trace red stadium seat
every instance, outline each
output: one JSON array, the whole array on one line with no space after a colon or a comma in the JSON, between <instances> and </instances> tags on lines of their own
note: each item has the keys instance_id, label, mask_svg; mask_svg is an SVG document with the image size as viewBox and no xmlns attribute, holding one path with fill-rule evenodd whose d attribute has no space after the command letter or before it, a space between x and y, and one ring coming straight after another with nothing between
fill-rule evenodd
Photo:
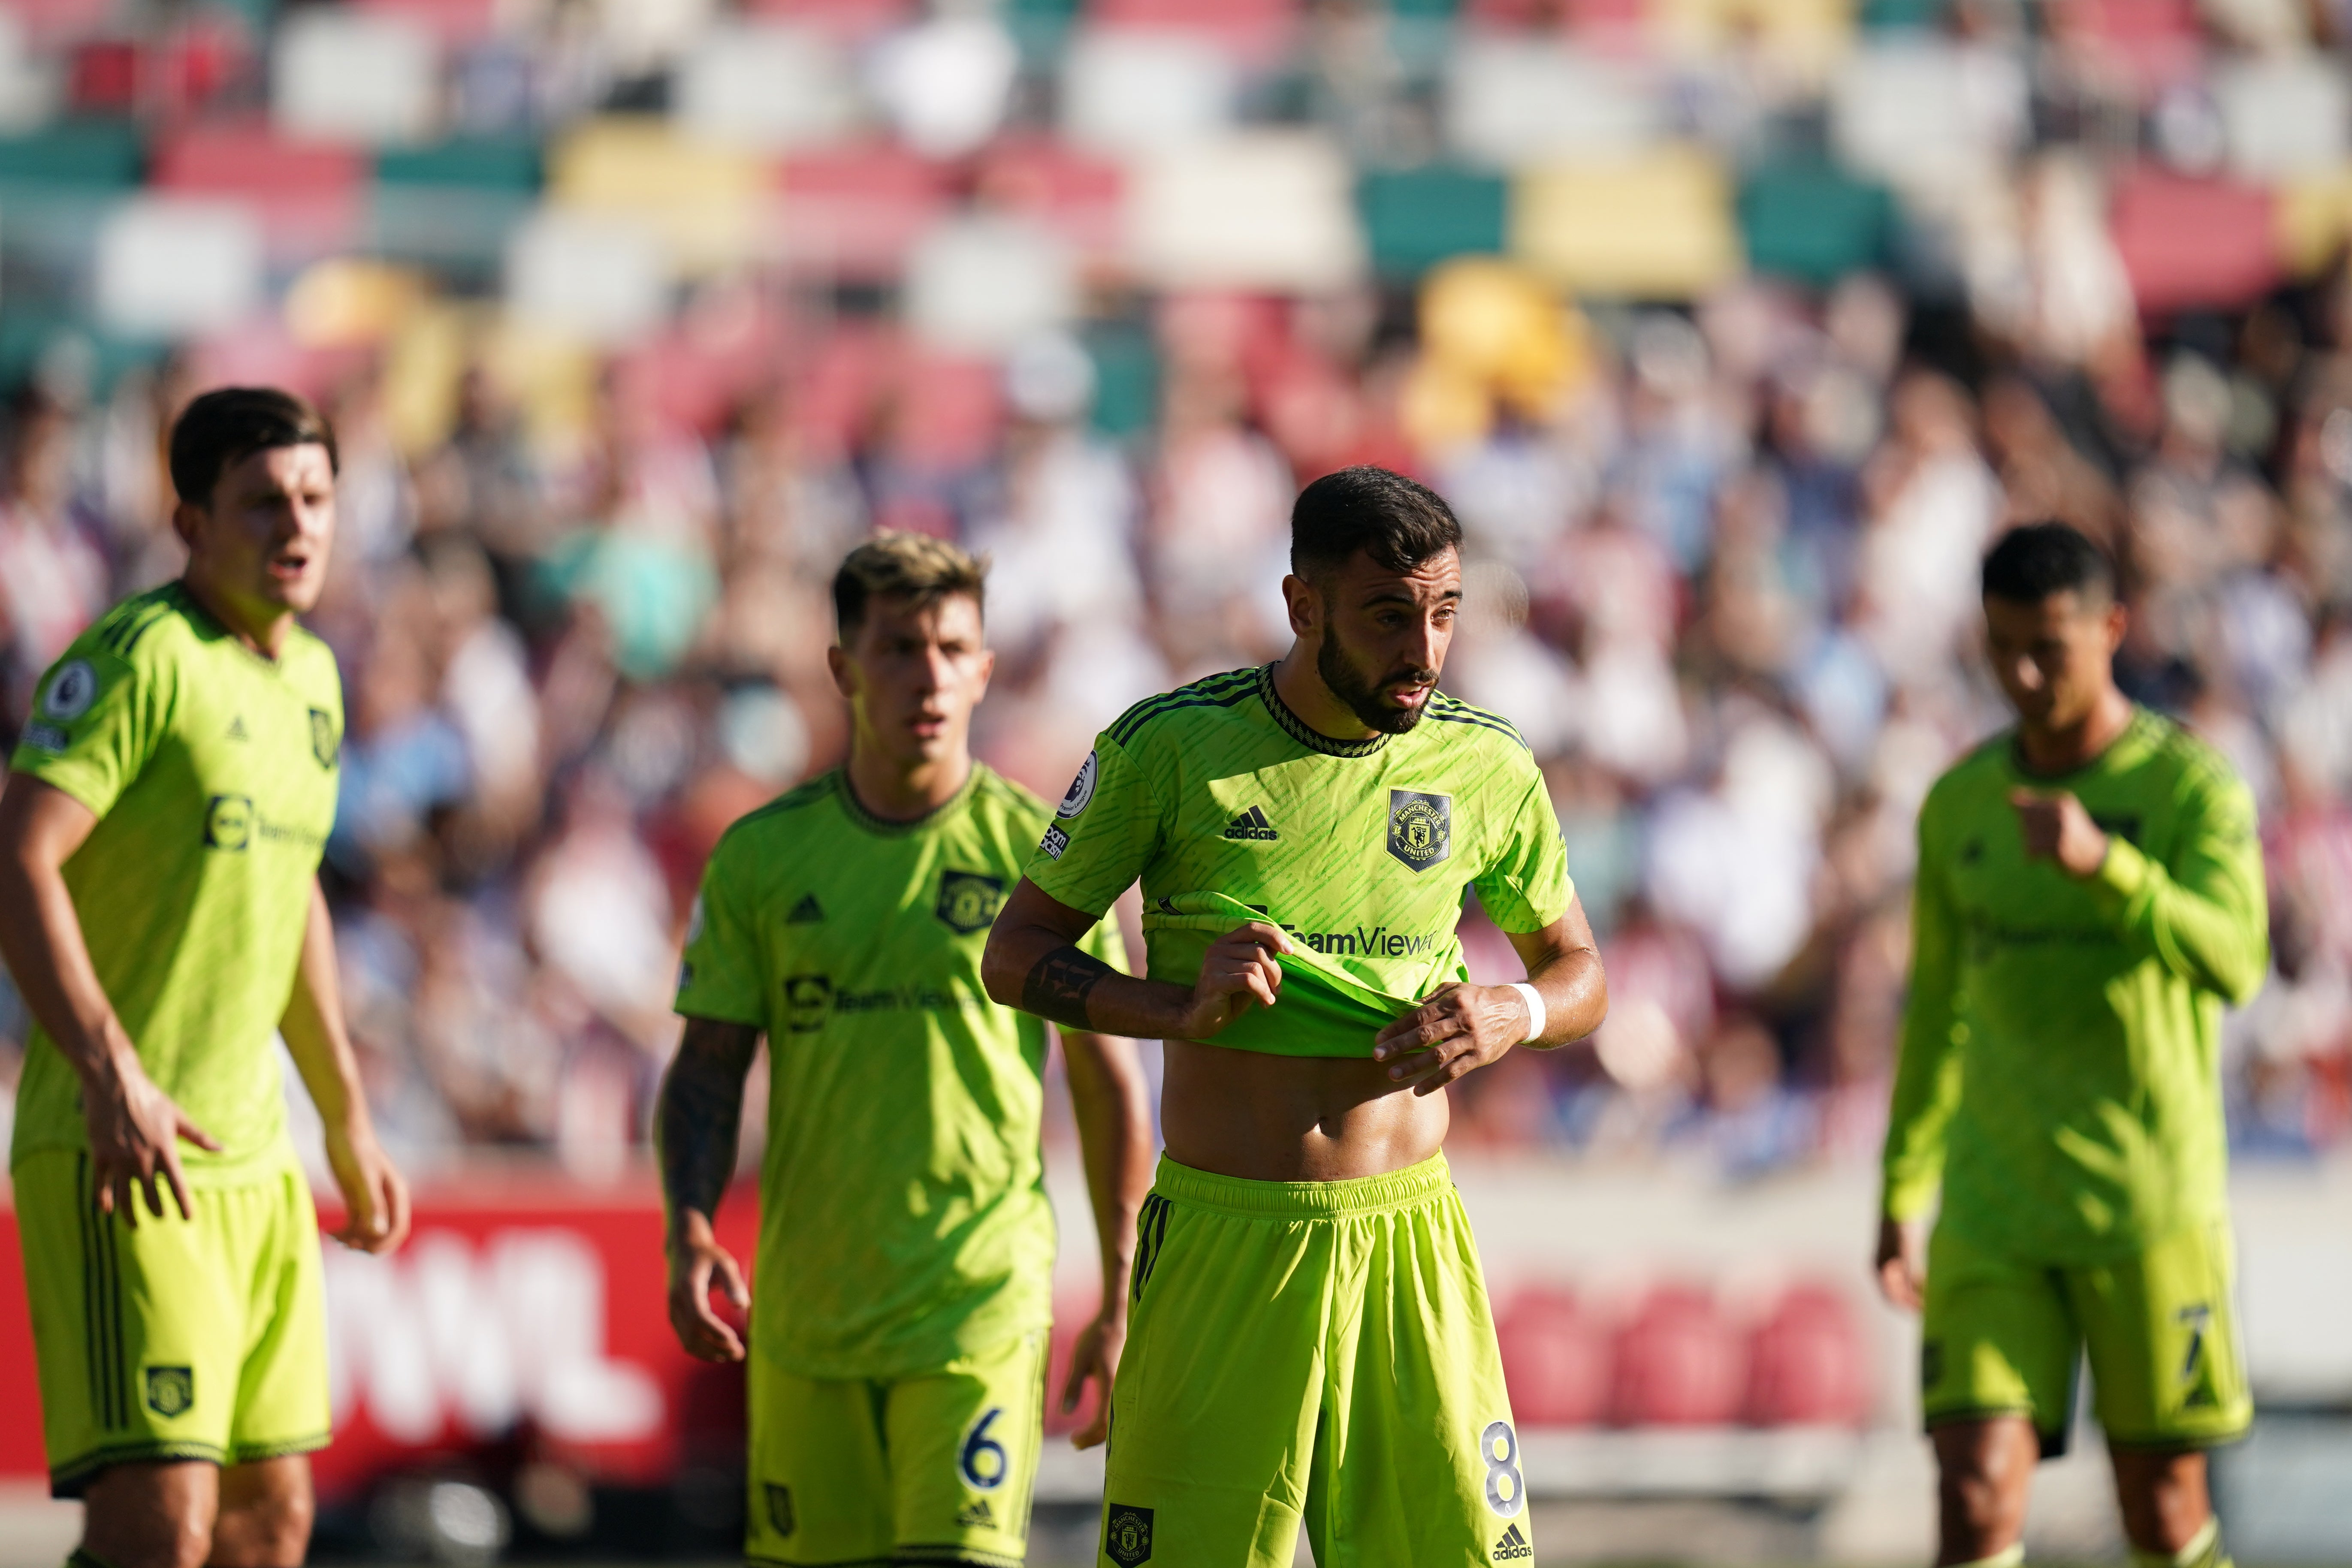
<instances>
[{"instance_id":1,"label":"red stadium seat","mask_svg":"<svg viewBox=\"0 0 2352 1568\"><path fill-rule=\"evenodd\" d=\"M2189 308L2231 308L2254 303L2279 281L2282 267L2274 214L2276 198L2271 191L2221 180L2197 180L2146 166L2126 175L2115 187L2110 216L2112 236L2143 315L2158 316Z\"/></svg>"},{"instance_id":2,"label":"red stadium seat","mask_svg":"<svg viewBox=\"0 0 2352 1568\"><path fill-rule=\"evenodd\" d=\"M1060 236L1080 256L1093 261L1114 257L1124 240L1125 170L1119 162L1077 150L1044 136L1008 139L984 153L978 176L978 191L987 202L1033 221Z\"/></svg>"},{"instance_id":3,"label":"red stadium seat","mask_svg":"<svg viewBox=\"0 0 2352 1568\"><path fill-rule=\"evenodd\" d=\"M845 42L860 42L910 21L918 10L912 0L749 0L743 8L749 16L765 20L796 23Z\"/></svg>"},{"instance_id":4,"label":"red stadium seat","mask_svg":"<svg viewBox=\"0 0 2352 1568\"><path fill-rule=\"evenodd\" d=\"M1811 1425L1862 1426L1870 1415L1870 1387L1862 1331L1846 1293L1829 1286L1810 1283L1789 1290L1751 1339L1747 1406L1748 1421L1758 1426Z\"/></svg>"},{"instance_id":5,"label":"red stadium seat","mask_svg":"<svg viewBox=\"0 0 2352 1568\"><path fill-rule=\"evenodd\" d=\"M281 260L311 256L341 248L352 241L362 218L368 162L363 153L339 146L289 141L257 122L196 125L164 140L156 150L152 178L154 187L175 194L234 199L248 205L259 219L274 256Z\"/></svg>"},{"instance_id":6,"label":"red stadium seat","mask_svg":"<svg viewBox=\"0 0 2352 1568\"><path fill-rule=\"evenodd\" d=\"M908 252L945 210L951 193L947 171L893 143L871 143L792 154L782 162L782 219L787 251L799 269L826 277L862 280L894 278L902 268Z\"/></svg>"},{"instance_id":7,"label":"red stadium seat","mask_svg":"<svg viewBox=\"0 0 2352 1568\"><path fill-rule=\"evenodd\" d=\"M1497 1320L1497 1334L1513 1413L1523 1427L1569 1427L1596 1425L1608 1413L1610 1346L1604 1330L1570 1291L1538 1288L1517 1294Z\"/></svg>"},{"instance_id":8,"label":"red stadium seat","mask_svg":"<svg viewBox=\"0 0 2352 1568\"><path fill-rule=\"evenodd\" d=\"M1245 67L1270 67L1284 57L1296 33L1298 20L1297 8L1290 0L1096 0L1086 9L1088 21L1108 26L1141 31L1185 34L1209 43Z\"/></svg>"},{"instance_id":9,"label":"red stadium seat","mask_svg":"<svg viewBox=\"0 0 2352 1568\"><path fill-rule=\"evenodd\" d=\"M89 37L107 25L115 7L112 0L9 0L8 8L26 43L36 47L49 47L72 39Z\"/></svg>"},{"instance_id":10,"label":"red stadium seat","mask_svg":"<svg viewBox=\"0 0 2352 1568\"><path fill-rule=\"evenodd\" d=\"M1716 1426L1735 1423L1741 1414L1746 1382L1745 1348L1738 1333L1721 1313L1710 1293L1696 1287L1668 1285L1654 1291L1616 1338L1610 1419L1616 1426Z\"/></svg>"},{"instance_id":11,"label":"red stadium seat","mask_svg":"<svg viewBox=\"0 0 2352 1568\"><path fill-rule=\"evenodd\" d=\"M2062 0L2052 6L2053 29L2070 39L2092 62L2126 78L2139 92L2149 93L2198 76L2205 46L2194 0Z\"/></svg>"},{"instance_id":12,"label":"red stadium seat","mask_svg":"<svg viewBox=\"0 0 2352 1568\"><path fill-rule=\"evenodd\" d=\"M494 33L498 25L499 0L354 0L358 9L400 16L433 34L446 47L462 47L478 42Z\"/></svg>"}]
</instances>

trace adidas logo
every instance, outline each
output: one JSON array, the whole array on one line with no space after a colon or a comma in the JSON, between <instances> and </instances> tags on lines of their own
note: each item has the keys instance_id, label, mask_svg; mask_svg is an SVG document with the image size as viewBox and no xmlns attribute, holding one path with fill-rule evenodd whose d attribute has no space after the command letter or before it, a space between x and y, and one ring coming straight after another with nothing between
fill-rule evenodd
<instances>
[{"instance_id":1,"label":"adidas logo","mask_svg":"<svg viewBox=\"0 0 2352 1568\"><path fill-rule=\"evenodd\" d=\"M226 738L235 741L245 741L248 739L248 735L240 714L234 718L226 732Z\"/></svg>"},{"instance_id":2,"label":"adidas logo","mask_svg":"<svg viewBox=\"0 0 2352 1568\"><path fill-rule=\"evenodd\" d=\"M1532 1548L1516 1522L1509 1525L1492 1548L1492 1555L1496 1561L1525 1559L1532 1557Z\"/></svg>"},{"instance_id":3,"label":"adidas logo","mask_svg":"<svg viewBox=\"0 0 2352 1568\"><path fill-rule=\"evenodd\" d=\"M805 895L791 908L785 918L785 924L805 924L821 923L825 917L815 896L812 894Z\"/></svg>"},{"instance_id":4,"label":"adidas logo","mask_svg":"<svg viewBox=\"0 0 2352 1568\"><path fill-rule=\"evenodd\" d=\"M1267 819L1261 807L1254 806L1236 816L1223 831L1223 837L1229 840L1265 841L1278 841L1280 835Z\"/></svg>"},{"instance_id":5,"label":"adidas logo","mask_svg":"<svg viewBox=\"0 0 2352 1568\"><path fill-rule=\"evenodd\" d=\"M957 1527L965 1529L982 1528L994 1529L996 1522L987 1501L983 1498L962 1509L956 1517Z\"/></svg>"}]
</instances>

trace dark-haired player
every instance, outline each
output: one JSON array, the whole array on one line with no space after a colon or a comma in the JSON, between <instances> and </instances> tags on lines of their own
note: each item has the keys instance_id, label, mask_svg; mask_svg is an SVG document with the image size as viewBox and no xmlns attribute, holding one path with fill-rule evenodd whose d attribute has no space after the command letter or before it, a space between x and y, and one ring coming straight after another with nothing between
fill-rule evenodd
<instances>
[{"instance_id":1,"label":"dark-haired player","mask_svg":"<svg viewBox=\"0 0 2352 1568\"><path fill-rule=\"evenodd\" d=\"M1049 813L1045 804L971 758L968 727L993 664L982 635L983 568L957 548L922 535L887 533L850 553L833 585L840 642L827 655L853 718L848 763L735 822L707 866L677 1001L687 1032L662 1093L657 1124L670 1219L670 1318L686 1349L708 1360L750 1359L749 1560L773 1564L953 1563L998 1568L1022 1561L1042 1434L1055 1235L1039 1155L1045 1032L1039 1020L989 1000L979 979L985 933ZM1100 1316L1080 1335L1063 1403L1115 1368L1127 1315L1123 1283L1150 1164L1147 1097L1132 1042L1071 1030L1062 1037L1107 1282ZM709 1306L714 1280L740 1304L748 1291L709 1224L733 1170L745 1076L763 1034L771 1070L758 1266L748 1335L739 1336ZM1115 928L1092 944L1098 959L1124 959ZM1102 1441L1101 1417L1078 1444Z\"/></svg>"},{"instance_id":2,"label":"dark-haired player","mask_svg":"<svg viewBox=\"0 0 2352 1568\"><path fill-rule=\"evenodd\" d=\"M340 1239L372 1252L396 1247L407 1227L407 1196L375 1141L340 1011L331 929L315 873L335 811L342 707L332 653L295 622L320 596L334 528L335 445L328 424L301 400L270 389L221 389L193 401L171 435L175 528L190 551L180 580L122 602L79 639L43 681L0 804L0 948L37 1020L20 1083L11 1157L54 1493L88 1500L79 1568L291 1568L304 1560L312 1513L308 1454L328 1440L329 1403L316 1216L287 1133L273 1033L281 1034L324 1120L329 1159L350 1215Z\"/></svg>"},{"instance_id":3,"label":"dark-haired player","mask_svg":"<svg viewBox=\"0 0 2352 1568\"><path fill-rule=\"evenodd\" d=\"M2019 723L1973 751L1936 783L1920 813L1912 980L1886 1147L1877 1267L1889 1299L1924 1312L1923 1401L1941 1473L1941 1564L2016 1563L2036 1457L2063 1450L2080 1361L2086 1350L2127 1536L2139 1568L2215 1568L2227 1561L2208 1500L2205 1448L2242 1435L2252 1416L2234 1312L2218 1049L2222 1009L2254 994L2267 967L2266 903L2250 793L2213 748L2124 696L2111 673L2126 622L2110 565L2091 542L2063 524L2016 528L1985 559L1982 580L1991 664ZM1943 1208L1930 1242L1922 1232L1940 1183Z\"/></svg>"},{"instance_id":4,"label":"dark-haired player","mask_svg":"<svg viewBox=\"0 0 2352 1568\"><path fill-rule=\"evenodd\" d=\"M1136 706L1099 737L991 937L986 971L992 995L1071 1026L1166 1040L1165 1158L1143 1214L1131 1284L1133 1322L1115 1390L1101 1561L1125 1568L1276 1568L1290 1562L1302 1517L1319 1562L1413 1568L1531 1559L1520 1458L1474 1241L1440 1151L1449 1117L1444 1086L1520 1045L1558 1046L1594 1029L1606 1004L1599 961L1566 871L1561 836L1537 764L1509 723L1435 691L1461 598L1458 526L1442 498L1408 478L1362 466L1319 478L1297 497L1286 596L1296 643L1279 662L1213 677ZM1117 975L1076 946L1118 895L1142 878L1150 978ZM1466 985L1455 927L1471 888L1526 963L1528 984Z\"/></svg>"}]
</instances>

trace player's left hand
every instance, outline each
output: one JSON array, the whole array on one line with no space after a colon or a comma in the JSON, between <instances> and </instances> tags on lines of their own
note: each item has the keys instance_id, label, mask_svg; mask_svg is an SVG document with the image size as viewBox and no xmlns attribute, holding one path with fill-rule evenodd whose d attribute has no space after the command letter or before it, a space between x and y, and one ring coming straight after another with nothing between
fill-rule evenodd
<instances>
[{"instance_id":1,"label":"player's left hand","mask_svg":"<svg viewBox=\"0 0 2352 1568\"><path fill-rule=\"evenodd\" d=\"M371 1128L331 1129L325 1140L330 1165L346 1208L344 1224L331 1235L346 1247L372 1254L388 1253L401 1246L410 1229L410 1197L404 1179L378 1143Z\"/></svg>"},{"instance_id":2,"label":"player's left hand","mask_svg":"<svg viewBox=\"0 0 2352 1568\"><path fill-rule=\"evenodd\" d=\"M2053 859L2068 875L2085 880L2099 872L2108 852L2108 839L2071 791L2044 796L2021 787L2011 790L2008 800L2018 816L2028 859Z\"/></svg>"},{"instance_id":3,"label":"player's left hand","mask_svg":"<svg viewBox=\"0 0 2352 1568\"><path fill-rule=\"evenodd\" d=\"M1373 1060L1390 1063L1387 1077L1418 1094L1428 1094L1498 1059L1525 1037L1530 1019L1527 1000L1510 987L1482 987L1455 982L1438 988L1420 1007L1381 1030L1375 1037Z\"/></svg>"},{"instance_id":4,"label":"player's left hand","mask_svg":"<svg viewBox=\"0 0 2352 1568\"><path fill-rule=\"evenodd\" d=\"M1127 1332L1125 1317L1107 1309L1082 1331L1075 1343L1068 1374L1060 1400L1060 1409L1066 1416L1077 1408L1087 1382L1097 1379L1099 1386L1097 1410L1089 1424L1071 1437L1074 1447L1082 1450L1106 1442L1110 1427L1110 1395Z\"/></svg>"}]
</instances>

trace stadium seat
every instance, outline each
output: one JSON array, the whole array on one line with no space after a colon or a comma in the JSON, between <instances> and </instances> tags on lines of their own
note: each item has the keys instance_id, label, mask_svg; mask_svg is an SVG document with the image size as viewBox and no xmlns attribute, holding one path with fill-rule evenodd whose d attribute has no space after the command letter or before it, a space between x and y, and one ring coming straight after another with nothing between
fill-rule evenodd
<instances>
[{"instance_id":1,"label":"stadium seat","mask_svg":"<svg viewBox=\"0 0 2352 1568\"><path fill-rule=\"evenodd\" d=\"M1060 67L1060 124L1064 134L1078 146L1111 153L1139 153L1192 143L1221 135L1234 119L1239 91L1238 74L1232 61L1205 41L1180 36L1092 27L1081 31L1064 54Z\"/></svg>"},{"instance_id":2,"label":"stadium seat","mask_svg":"<svg viewBox=\"0 0 2352 1568\"><path fill-rule=\"evenodd\" d=\"M1246 69L1262 70L1281 63L1298 30L1298 8L1293 0L1089 0L1085 11L1089 21L1108 27L1187 37L1206 42Z\"/></svg>"},{"instance_id":3,"label":"stadium seat","mask_svg":"<svg viewBox=\"0 0 2352 1568\"><path fill-rule=\"evenodd\" d=\"M1738 267L1741 257L1729 181L1720 164L1704 151L1675 147L1625 160L1540 166L1518 173L1512 183L1509 232L1511 253L1561 287L1583 293L1661 299L1685 298L1717 285Z\"/></svg>"},{"instance_id":4,"label":"stadium seat","mask_svg":"<svg viewBox=\"0 0 2352 1568\"><path fill-rule=\"evenodd\" d=\"M507 242L503 284L508 307L522 322L588 343L618 347L657 327L668 310L670 276L660 236L626 214L541 206L519 224Z\"/></svg>"},{"instance_id":5,"label":"stadium seat","mask_svg":"<svg viewBox=\"0 0 2352 1568\"><path fill-rule=\"evenodd\" d=\"M479 42L494 34L499 26L500 0L349 0L352 10L398 18L429 33L446 48L457 48Z\"/></svg>"},{"instance_id":6,"label":"stadium seat","mask_svg":"<svg viewBox=\"0 0 2352 1568\"><path fill-rule=\"evenodd\" d=\"M1857 51L1836 74L1828 95L1832 145L1840 162L1854 172L1901 183L1907 189L1945 187L1994 168L1993 161L2012 152L2005 138L2024 130L2022 71L2014 79L2019 111L2013 122L2003 121L2000 106L1988 103L1988 66L1934 37L1902 34Z\"/></svg>"},{"instance_id":7,"label":"stadium seat","mask_svg":"<svg viewBox=\"0 0 2352 1568\"><path fill-rule=\"evenodd\" d=\"M67 53L65 100L71 112L82 115L134 115L165 122L176 121L212 104L240 75L249 51L247 37L233 17L217 13L201 13L154 36L143 37L108 37L83 40Z\"/></svg>"},{"instance_id":8,"label":"stadium seat","mask_svg":"<svg viewBox=\"0 0 2352 1568\"><path fill-rule=\"evenodd\" d=\"M138 184L143 156L139 135L134 126L121 120L67 120L25 134L0 137L0 201L10 202L47 190L115 191Z\"/></svg>"},{"instance_id":9,"label":"stadium seat","mask_svg":"<svg viewBox=\"0 0 2352 1568\"><path fill-rule=\"evenodd\" d=\"M949 353L1002 354L1032 335L1065 323L1077 309L1076 270L1067 248L1049 230L1011 215L982 214L945 220L930 228L914 247L908 264L902 310L911 332L928 345Z\"/></svg>"},{"instance_id":10,"label":"stadium seat","mask_svg":"<svg viewBox=\"0 0 2352 1568\"><path fill-rule=\"evenodd\" d=\"M448 267L468 277L485 277L501 256L507 235L533 206L541 181L541 151L537 141L506 138L458 138L413 148L386 150L376 156L370 244L380 255Z\"/></svg>"},{"instance_id":11,"label":"stadium seat","mask_svg":"<svg viewBox=\"0 0 2352 1568\"><path fill-rule=\"evenodd\" d=\"M814 27L797 24L751 22L715 26L702 36L679 64L671 87L677 120L682 130L709 141L775 152L822 145L849 131L856 120L859 107L850 68L838 40Z\"/></svg>"},{"instance_id":12,"label":"stadium seat","mask_svg":"<svg viewBox=\"0 0 2352 1568\"><path fill-rule=\"evenodd\" d=\"M2049 7L2049 26L2093 67L2112 74L2145 98L2167 87L2194 79L2202 68L2204 42L2195 0L2062 0Z\"/></svg>"},{"instance_id":13,"label":"stadium seat","mask_svg":"<svg viewBox=\"0 0 2352 1568\"><path fill-rule=\"evenodd\" d=\"M1163 287L1320 291L1344 285L1362 274L1366 257L1349 165L1336 145L1312 131L1267 130L1238 133L1207 143L1161 153L1139 163L1130 209L1130 258L1139 275Z\"/></svg>"},{"instance_id":14,"label":"stadium seat","mask_svg":"<svg viewBox=\"0 0 2352 1568\"><path fill-rule=\"evenodd\" d=\"M713 146L685 136L658 116L611 115L583 121L549 149L547 198L553 206L638 226L659 239L670 265L686 275L698 275L734 267L755 254L768 216L770 174L761 161L748 152Z\"/></svg>"},{"instance_id":15,"label":"stadium seat","mask_svg":"<svg viewBox=\"0 0 2352 1568\"><path fill-rule=\"evenodd\" d=\"M178 196L234 200L247 204L258 220L273 261L306 260L346 247L359 232L364 208L366 162L361 153L341 145L290 140L257 122L211 122L193 126L163 139L155 149L150 183L160 192Z\"/></svg>"},{"instance_id":16,"label":"stadium seat","mask_svg":"<svg viewBox=\"0 0 2352 1568\"><path fill-rule=\"evenodd\" d=\"M902 365L893 401L887 446L892 459L927 473L950 473L976 467L991 456L1003 426L1005 413L1001 371L993 361L921 352L909 354Z\"/></svg>"},{"instance_id":17,"label":"stadium seat","mask_svg":"<svg viewBox=\"0 0 2352 1568\"><path fill-rule=\"evenodd\" d=\"M401 145L425 141L432 132L439 89L439 46L435 35L420 23L398 13L315 6L290 14L274 34L270 76L272 121L288 138L373 145Z\"/></svg>"},{"instance_id":18,"label":"stadium seat","mask_svg":"<svg viewBox=\"0 0 2352 1568\"><path fill-rule=\"evenodd\" d=\"M793 429L815 463L836 460L849 452L865 433L876 411L896 381L902 350L896 333L868 323L853 322L835 326L814 347L793 377L790 416Z\"/></svg>"},{"instance_id":19,"label":"stadium seat","mask_svg":"<svg viewBox=\"0 0 2352 1568\"><path fill-rule=\"evenodd\" d=\"M1358 182L1357 201L1373 266L1383 276L1410 278L1457 255L1499 255L1506 243L1508 185L1500 175L1433 164L1414 170L1367 172Z\"/></svg>"},{"instance_id":20,"label":"stadium seat","mask_svg":"<svg viewBox=\"0 0 2352 1568\"><path fill-rule=\"evenodd\" d=\"M1751 172L1742 183L1737 205L1749 267L1758 273L1784 277L1824 287L1848 273L1882 267L1893 256L1897 213L1890 193L1882 186L1854 178L1824 161L1772 165Z\"/></svg>"},{"instance_id":21,"label":"stadium seat","mask_svg":"<svg viewBox=\"0 0 2352 1568\"><path fill-rule=\"evenodd\" d=\"M22 31L26 43L37 48L48 48L91 35L106 25L115 8L113 0L10 0L8 10Z\"/></svg>"},{"instance_id":22,"label":"stadium seat","mask_svg":"<svg viewBox=\"0 0 2352 1568\"><path fill-rule=\"evenodd\" d=\"M802 25L845 43L862 43L912 20L919 11L915 0L747 0L743 10L751 16Z\"/></svg>"},{"instance_id":23,"label":"stadium seat","mask_svg":"<svg viewBox=\"0 0 2352 1568\"><path fill-rule=\"evenodd\" d=\"M1611 1424L1622 1427L1727 1425L1739 1418L1746 1393L1745 1345L1706 1291L1690 1286L1668 1285L1653 1291L1618 1334L1614 1349L1610 1410Z\"/></svg>"},{"instance_id":24,"label":"stadium seat","mask_svg":"<svg viewBox=\"0 0 2352 1568\"><path fill-rule=\"evenodd\" d=\"M1666 131L1668 106L1664 92L1642 66L1553 43L1473 34L1454 51L1444 88L1444 123L1449 143L1456 154L1475 164L1507 169L1542 160L1575 160L1631 154L1651 146Z\"/></svg>"},{"instance_id":25,"label":"stadium seat","mask_svg":"<svg viewBox=\"0 0 2352 1568\"><path fill-rule=\"evenodd\" d=\"M2289 274L2298 278L2314 276L2338 259L2352 238L2352 164L2318 174L2284 180L2276 187L2277 224L2281 260Z\"/></svg>"},{"instance_id":26,"label":"stadium seat","mask_svg":"<svg viewBox=\"0 0 2352 1568\"><path fill-rule=\"evenodd\" d=\"M1746 1409L1748 1422L1759 1426L1813 1425L1862 1426L1870 1416L1870 1389L1862 1333L1846 1293L1832 1287L1811 1283L1789 1290L1751 1338Z\"/></svg>"},{"instance_id":27,"label":"stadium seat","mask_svg":"<svg viewBox=\"0 0 2352 1568\"><path fill-rule=\"evenodd\" d=\"M172 195L134 197L113 211L98 237L94 295L101 323L125 334L166 337L213 332L238 325L264 304L265 239L247 207L233 201Z\"/></svg>"},{"instance_id":28,"label":"stadium seat","mask_svg":"<svg viewBox=\"0 0 2352 1568\"><path fill-rule=\"evenodd\" d=\"M2144 166L2116 183L2110 208L2111 234L2142 314L2158 316L2191 308L2232 308L2252 303L2275 284L2281 274L2274 197L2268 190L2220 180L2197 180Z\"/></svg>"},{"instance_id":29,"label":"stadium seat","mask_svg":"<svg viewBox=\"0 0 2352 1568\"><path fill-rule=\"evenodd\" d=\"M782 244L785 255L797 269L821 277L866 281L895 278L914 245L948 207L950 193L949 172L892 143L874 142L812 150L788 156L780 166Z\"/></svg>"},{"instance_id":30,"label":"stadium seat","mask_svg":"<svg viewBox=\"0 0 2352 1568\"><path fill-rule=\"evenodd\" d=\"M1572 1427L1596 1425L1608 1414L1610 1343L1605 1330L1570 1291L1539 1288L1521 1291L1500 1313L1496 1326L1513 1414L1523 1427Z\"/></svg>"},{"instance_id":31,"label":"stadium seat","mask_svg":"<svg viewBox=\"0 0 2352 1568\"><path fill-rule=\"evenodd\" d=\"M2255 181L2314 175L2340 167L2352 147L2352 92L2338 64L2316 54L2243 58L2225 62L2214 74L2213 91L2226 131L2231 168L2240 178Z\"/></svg>"},{"instance_id":32,"label":"stadium seat","mask_svg":"<svg viewBox=\"0 0 2352 1568\"><path fill-rule=\"evenodd\" d=\"M1003 138L983 154L976 176L976 192L983 204L1018 215L1054 232L1087 262L1105 262L1118 254L1124 233L1126 168L1120 162L1081 151L1047 136L1029 135Z\"/></svg>"}]
</instances>

